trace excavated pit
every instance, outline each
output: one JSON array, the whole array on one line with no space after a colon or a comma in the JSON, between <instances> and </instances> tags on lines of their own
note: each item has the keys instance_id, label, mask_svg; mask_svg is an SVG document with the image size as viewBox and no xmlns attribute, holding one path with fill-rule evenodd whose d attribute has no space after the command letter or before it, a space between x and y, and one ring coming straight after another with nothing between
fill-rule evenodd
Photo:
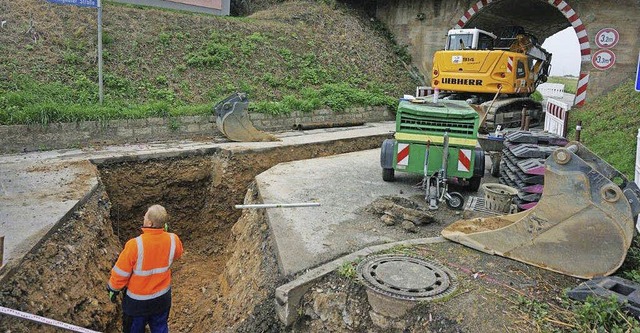
<instances>
[{"instance_id":1,"label":"excavated pit","mask_svg":"<svg viewBox=\"0 0 640 333\"><path fill-rule=\"evenodd\" d=\"M109 272L124 242L138 234L146 208L155 203L164 205L170 213L170 230L181 236L186 254L173 265L173 304L170 316L170 331L175 332L205 332L218 331L251 332L277 331L281 329L273 308L273 294L275 287L283 282L279 276L264 214L258 210L233 210L233 204L261 202L252 181L256 175L279 163L374 148L380 146L380 136L313 144L253 150L228 151L219 149L193 152L170 158L148 156L144 159L125 157L104 161L97 165L100 182L85 198L86 200L33 249L11 273L5 276L0 291L4 306L104 332L119 332L121 314L119 304L109 303L105 290ZM38 331L55 332L53 328L10 317L2 317L0 332Z\"/></svg>"}]
</instances>

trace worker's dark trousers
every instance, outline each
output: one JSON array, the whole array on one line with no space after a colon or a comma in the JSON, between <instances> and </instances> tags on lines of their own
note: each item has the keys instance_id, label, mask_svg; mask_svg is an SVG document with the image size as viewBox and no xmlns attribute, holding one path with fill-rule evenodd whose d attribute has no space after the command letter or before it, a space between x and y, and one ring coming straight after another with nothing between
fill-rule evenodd
<instances>
[{"instance_id":1,"label":"worker's dark trousers","mask_svg":"<svg viewBox=\"0 0 640 333\"><path fill-rule=\"evenodd\" d=\"M169 308L165 312L153 315L143 316L129 316L125 314L123 316L123 333L145 333L145 327L148 323L151 333L168 333L168 325L167 325L169 314Z\"/></svg>"}]
</instances>

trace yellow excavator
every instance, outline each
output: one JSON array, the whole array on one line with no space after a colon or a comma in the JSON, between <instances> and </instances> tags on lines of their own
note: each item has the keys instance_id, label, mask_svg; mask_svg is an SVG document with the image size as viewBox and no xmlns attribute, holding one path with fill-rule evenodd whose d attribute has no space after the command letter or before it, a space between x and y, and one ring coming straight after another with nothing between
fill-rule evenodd
<instances>
[{"instance_id":1,"label":"yellow excavator","mask_svg":"<svg viewBox=\"0 0 640 333\"><path fill-rule=\"evenodd\" d=\"M443 237L486 253L499 255L561 273L585 279L612 274L622 265L635 232L634 225L640 210L640 189L622 174L578 142L571 142L564 147L556 149L544 164L544 188L539 202L534 208L514 214L497 216L486 216L454 222L442 231ZM538 44L537 39L519 27L511 27L504 30L499 37L489 32L478 29L455 29L449 31L445 50L436 52L433 59L432 85L444 99L465 100L472 105L484 120L481 125L488 133L499 126L503 128L520 127L524 108L533 123L544 120L541 105L530 98L538 84L546 81L550 67L551 55Z\"/></svg>"},{"instance_id":2,"label":"yellow excavator","mask_svg":"<svg viewBox=\"0 0 640 333\"><path fill-rule=\"evenodd\" d=\"M439 90L439 96L444 99L465 100L479 112L483 120L481 126L487 132L493 131L499 124L502 129L520 127L522 122L523 108L533 125L542 121L544 116L541 104L529 98L539 84L546 81L550 70L551 54L541 47L536 37L524 31L523 27L507 27L501 32L499 37L490 32L479 29L449 29L445 49L435 52L433 59L432 88Z\"/></svg>"}]
</instances>

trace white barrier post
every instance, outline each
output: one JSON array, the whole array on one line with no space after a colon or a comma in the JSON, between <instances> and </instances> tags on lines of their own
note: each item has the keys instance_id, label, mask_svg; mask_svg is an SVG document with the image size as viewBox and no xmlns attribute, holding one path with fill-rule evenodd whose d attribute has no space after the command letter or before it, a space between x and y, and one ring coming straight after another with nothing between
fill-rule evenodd
<instances>
[{"instance_id":1,"label":"white barrier post","mask_svg":"<svg viewBox=\"0 0 640 333\"><path fill-rule=\"evenodd\" d=\"M568 105L564 103L551 98L549 98L546 105L544 130L558 135L564 137L566 137L568 122Z\"/></svg>"}]
</instances>

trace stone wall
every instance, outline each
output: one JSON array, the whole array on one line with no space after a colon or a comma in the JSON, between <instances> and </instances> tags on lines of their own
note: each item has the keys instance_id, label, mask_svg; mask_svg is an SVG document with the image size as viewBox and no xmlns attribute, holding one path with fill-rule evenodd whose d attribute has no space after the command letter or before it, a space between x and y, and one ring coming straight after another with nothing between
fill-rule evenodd
<instances>
[{"instance_id":1,"label":"stone wall","mask_svg":"<svg viewBox=\"0 0 640 333\"><path fill-rule=\"evenodd\" d=\"M40 150L92 147L98 146L173 140L209 140L224 139L223 135L217 129L214 115L193 116L128 120L115 120L106 122L94 121L87 121L71 123L53 123L45 126L39 125L24 125L0 126L0 153L13 153ZM325 122L375 122L394 119L394 114L385 107L362 107L348 110L344 112L334 112L330 110L318 110L308 113L296 112L286 115L278 116L255 113L249 115L255 127L261 130L273 132L291 130L294 125Z\"/></svg>"}]
</instances>

